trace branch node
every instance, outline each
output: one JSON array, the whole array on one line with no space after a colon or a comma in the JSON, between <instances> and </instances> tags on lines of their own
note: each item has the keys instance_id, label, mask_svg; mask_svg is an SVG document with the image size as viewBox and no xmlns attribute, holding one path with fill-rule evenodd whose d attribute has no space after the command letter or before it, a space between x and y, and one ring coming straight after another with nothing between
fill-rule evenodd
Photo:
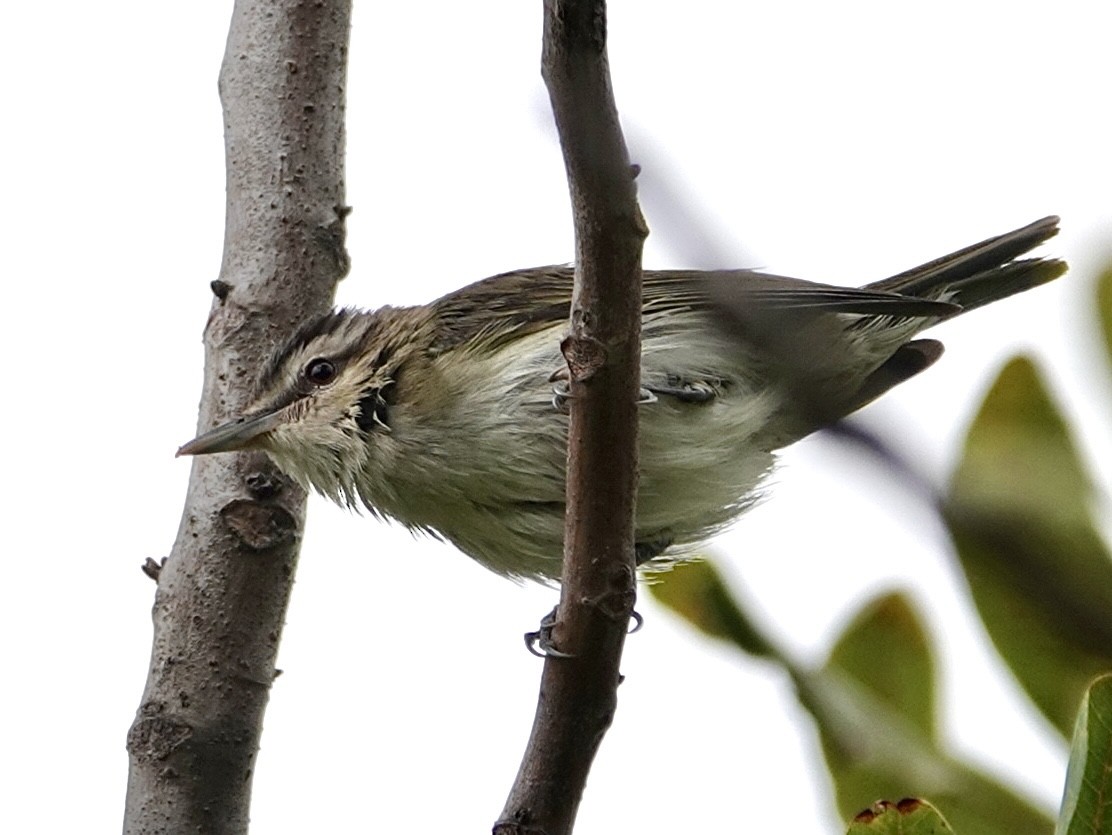
<instances>
[{"instance_id":1,"label":"branch node","mask_svg":"<svg viewBox=\"0 0 1112 835\"><path fill-rule=\"evenodd\" d=\"M270 499L281 493L284 486L280 479L262 471L256 471L248 475L245 479L246 489L255 499Z\"/></svg>"},{"instance_id":2,"label":"branch node","mask_svg":"<svg viewBox=\"0 0 1112 835\"><path fill-rule=\"evenodd\" d=\"M526 809L515 810L513 819L503 819L496 822L492 829L492 835L546 835L546 830L542 827L534 825L532 821L532 814Z\"/></svg>"},{"instance_id":3,"label":"branch node","mask_svg":"<svg viewBox=\"0 0 1112 835\"><path fill-rule=\"evenodd\" d=\"M162 557L158 562L151 558L147 557L141 567L142 572L157 583L162 569L166 562L167 557Z\"/></svg>"},{"instance_id":4,"label":"branch node","mask_svg":"<svg viewBox=\"0 0 1112 835\"><path fill-rule=\"evenodd\" d=\"M230 530L252 551L264 551L289 542L295 537L298 525L297 520L285 509L277 505L266 505L250 500L239 499L229 502L220 512L220 517Z\"/></svg>"},{"instance_id":5,"label":"branch node","mask_svg":"<svg viewBox=\"0 0 1112 835\"><path fill-rule=\"evenodd\" d=\"M573 381L581 383L588 381L593 377L605 366L607 359L607 348L602 342L591 337L575 335L570 335L561 342L561 350L566 361ZM585 326L588 318L583 314L581 326Z\"/></svg>"},{"instance_id":6,"label":"branch node","mask_svg":"<svg viewBox=\"0 0 1112 835\"><path fill-rule=\"evenodd\" d=\"M634 607L636 600L636 595L632 570L626 565L614 566L611 574L609 590L593 598L585 598L582 602L598 611L609 620L614 621L629 620L634 614Z\"/></svg>"},{"instance_id":7,"label":"branch node","mask_svg":"<svg viewBox=\"0 0 1112 835\"><path fill-rule=\"evenodd\" d=\"M350 256L346 249L346 217L352 213L352 207L340 204L333 207L335 217L327 223L321 224L316 231L318 239L334 263L337 282L345 277L350 270L351 265Z\"/></svg>"},{"instance_id":8,"label":"branch node","mask_svg":"<svg viewBox=\"0 0 1112 835\"><path fill-rule=\"evenodd\" d=\"M168 715L164 704L148 702L140 708L139 715L128 733L127 740L127 749L133 757L147 761L160 761L166 759L183 744L192 738L194 731L191 726Z\"/></svg>"},{"instance_id":9,"label":"branch node","mask_svg":"<svg viewBox=\"0 0 1112 835\"><path fill-rule=\"evenodd\" d=\"M215 297L222 302L226 300L232 289L232 285L220 279L215 279L210 284L210 288Z\"/></svg>"}]
</instances>

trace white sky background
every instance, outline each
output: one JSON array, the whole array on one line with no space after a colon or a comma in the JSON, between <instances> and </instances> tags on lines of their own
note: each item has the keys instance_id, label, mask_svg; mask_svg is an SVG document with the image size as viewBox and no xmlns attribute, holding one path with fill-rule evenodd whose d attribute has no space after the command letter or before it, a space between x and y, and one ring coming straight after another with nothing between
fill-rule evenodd
<instances>
[{"instance_id":1,"label":"white sky background","mask_svg":"<svg viewBox=\"0 0 1112 835\"><path fill-rule=\"evenodd\" d=\"M172 452L194 434L201 379L201 336L220 262L224 203L222 125L216 85L231 3L69 2L8 7L0 52L5 78L4 182L5 352L13 373L4 399L6 568L0 588L5 714L0 831L118 832L126 779L125 735L139 702L148 660L153 587L138 565L171 549L190 465ZM1108 411L1112 386L1092 362L1096 334L1087 312L1093 267L1111 253L1112 123L1107 116L1107 5L1095 3L684 3L612 1L610 55L618 104L643 176L648 266L753 266L807 278L859 285L1053 212L1063 215L1063 234L1047 248L1075 265L1068 279L936 329L949 351L939 365L887 397L866 416L941 479L977 400L1006 356L1020 348L1037 352L1097 462L1111 460ZM314 501L257 766L253 832L486 832L502 807L530 727L540 667L520 638L555 601L555 591L501 581L453 549ZM570 260L573 242L564 175L539 74L540 0L356 4L351 54L348 160L352 273L339 288L343 304L419 303L499 270ZM797 445L776 475L774 496L717 544L732 574L775 632L805 658L819 661L838 627L873 593L894 586L911 588L940 646L947 734L956 748L996 768L1049 807L1061 792L1066 755L987 647L938 527L906 491L855 453L820 439ZM701 640L643 596L646 628L627 643L619 711L588 785L576 832L758 831L789 819L798 833L839 832L812 728L777 671ZM661 178L683 192L722 256L692 251L653 193Z\"/></svg>"}]
</instances>

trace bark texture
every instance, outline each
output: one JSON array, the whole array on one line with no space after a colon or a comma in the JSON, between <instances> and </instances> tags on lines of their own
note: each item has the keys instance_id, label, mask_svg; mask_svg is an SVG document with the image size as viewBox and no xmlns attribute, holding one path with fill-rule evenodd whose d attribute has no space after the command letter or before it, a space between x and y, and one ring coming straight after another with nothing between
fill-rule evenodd
<instances>
[{"instance_id":1,"label":"bark texture","mask_svg":"<svg viewBox=\"0 0 1112 835\"><path fill-rule=\"evenodd\" d=\"M127 739L130 762L124 833L244 833L248 828L251 781L303 528L305 496L260 453L239 453L194 458L182 521L171 554L157 575L152 656L141 705ZM296 0L236 0L219 82L224 111L227 170L226 232L221 275L211 286L215 299L205 330L205 373L198 429L207 429L237 413L250 399L256 374L272 350L305 318L326 312L348 263L344 243L344 95L351 2Z\"/></svg>"},{"instance_id":2,"label":"bark texture","mask_svg":"<svg viewBox=\"0 0 1112 835\"><path fill-rule=\"evenodd\" d=\"M494 832L498 835L563 835L571 832L590 766L615 712L621 653L635 600L634 519L637 479L637 443L641 307L641 250L647 230L637 204L632 169L620 127L610 81L606 47L606 9L603 0L545 0L542 72L549 91L567 170L576 231L576 281L569 335L562 346L571 374L568 486L562 592L553 634L555 648L572 656L546 658L533 728L521 768Z\"/></svg>"}]
</instances>

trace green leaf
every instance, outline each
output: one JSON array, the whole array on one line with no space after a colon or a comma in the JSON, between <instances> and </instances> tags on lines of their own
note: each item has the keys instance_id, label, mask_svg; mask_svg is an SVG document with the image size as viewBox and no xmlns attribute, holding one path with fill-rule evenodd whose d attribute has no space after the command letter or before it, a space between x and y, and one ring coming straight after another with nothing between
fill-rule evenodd
<instances>
[{"instance_id":1,"label":"green leaf","mask_svg":"<svg viewBox=\"0 0 1112 835\"><path fill-rule=\"evenodd\" d=\"M811 712L819 729L824 754L835 786L838 808L847 817L878 796L899 797L914 793L929 796L937 807L943 810L957 831L983 835L1035 835L1052 832L1053 821L1021 797L969 765L953 758L936 743L924 737L911 723L852 681L829 670L797 680L801 703Z\"/></svg>"},{"instance_id":2,"label":"green leaf","mask_svg":"<svg viewBox=\"0 0 1112 835\"><path fill-rule=\"evenodd\" d=\"M1107 674L1094 681L1087 693L1077 718L1060 817L1055 831L1056 835L1112 835L1112 674Z\"/></svg>"},{"instance_id":3,"label":"green leaf","mask_svg":"<svg viewBox=\"0 0 1112 835\"><path fill-rule=\"evenodd\" d=\"M1108 359L1112 364L1112 265L1103 271L1098 280L1096 296L1097 309Z\"/></svg>"},{"instance_id":4,"label":"green leaf","mask_svg":"<svg viewBox=\"0 0 1112 835\"><path fill-rule=\"evenodd\" d=\"M847 831L847 835L951 835L954 831L938 811L926 801L916 798L906 798L896 803L885 801L879 801L857 815Z\"/></svg>"},{"instance_id":5,"label":"green leaf","mask_svg":"<svg viewBox=\"0 0 1112 835\"><path fill-rule=\"evenodd\" d=\"M1003 369L969 430L963 459L953 477L943 511L980 615L996 647L1040 710L1066 736L1072 727L1074 711L1090 679L1112 666L1112 559L1094 524L1090 510L1095 498L1091 480L1081 462L1066 425L1029 359L1015 358Z\"/></svg>"},{"instance_id":6,"label":"green leaf","mask_svg":"<svg viewBox=\"0 0 1112 835\"><path fill-rule=\"evenodd\" d=\"M696 628L710 636L731 642L745 652L758 657L776 659L779 653L735 600L716 569L708 562L694 561L678 565L669 573L658 575L648 587L653 596Z\"/></svg>"},{"instance_id":7,"label":"green leaf","mask_svg":"<svg viewBox=\"0 0 1112 835\"><path fill-rule=\"evenodd\" d=\"M654 596L706 634L732 642L742 651L775 661L792 677L800 703L814 718L834 783L841 813L848 818L879 797L929 796L960 831L981 835L1035 835L1052 832L1053 820L1007 789L944 751L934 735L935 675L929 641L910 603L900 594L884 595L864 608L836 644L825 667L810 670L764 637L709 563L683 564L649 588Z\"/></svg>"},{"instance_id":8,"label":"green leaf","mask_svg":"<svg viewBox=\"0 0 1112 835\"><path fill-rule=\"evenodd\" d=\"M877 797L927 796L954 823L955 831L991 835L1050 833L1053 822L1023 799L971 766L952 757L935 737L935 677L929 640L905 596L889 593L867 605L836 644L823 670L795 672L799 700L815 719L842 815L850 816Z\"/></svg>"},{"instance_id":9,"label":"green leaf","mask_svg":"<svg viewBox=\"0 0 1112 835\"><path fill-rule=\"evenodd\" d=\"M869 689L873 695L904 716L927 738L935 739L935 670L928 638L908 598L901 593L890 593L877 598L865 606L845 631L830 653L829 666L840 668Z\"/></svg>"}]
</instances>

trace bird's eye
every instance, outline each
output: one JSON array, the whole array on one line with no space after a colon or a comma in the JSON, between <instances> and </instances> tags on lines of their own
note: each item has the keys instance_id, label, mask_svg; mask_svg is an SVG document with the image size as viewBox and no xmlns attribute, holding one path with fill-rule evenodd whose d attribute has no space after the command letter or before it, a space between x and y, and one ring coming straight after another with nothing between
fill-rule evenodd
<instances>
[{"instance_id":1,"label":"bird's eye","mask_svg":"<svg viewBox=\"0 0 1112 835\"><path fill-rule=\"evenodd\" d=\"M309 362L305 369L305 377L312 383L317 386L323 386L329 384L335 379L336 373L335 365L329 360L322 358L318 358Z\"/></svg>"}]
</instances>

